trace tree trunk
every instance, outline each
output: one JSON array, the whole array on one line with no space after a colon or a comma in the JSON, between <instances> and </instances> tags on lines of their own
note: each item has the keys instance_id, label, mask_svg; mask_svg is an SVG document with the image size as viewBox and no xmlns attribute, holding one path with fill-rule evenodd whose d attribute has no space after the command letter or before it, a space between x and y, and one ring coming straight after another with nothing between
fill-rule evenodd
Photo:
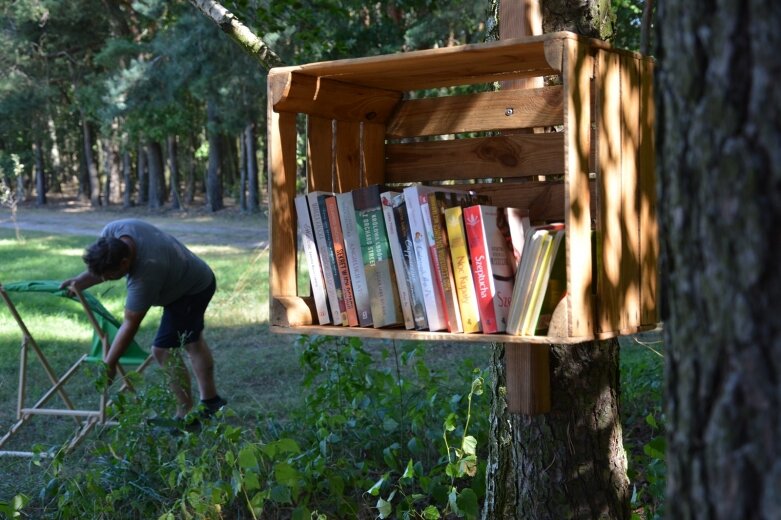
<instances>
[{"instance_id":1,"label":"tree trunk","mask_svg":"<svg viewBox=\"0 0 781 520\"><path fill-rule=\"evenodd\" d=\"M247 183L247 159L248 161L246 146L245 131L242 131L239 141L239 172L240 174L238 190L239 202L240 211L246 211L247 209L246 189Z\"/></svg>"},{"instance_id":2,"label":"tree trunk","mask_svg":"<svg viewBox=\"0 0 781 520\"><path fill-rule=\"evenodd\" d=\"M778 303L781 299L781 271L778 256L781 246L781 96L776 81L781 75L781 4L774 0L720 2L717 12L709 4L674 0L658 3L656 126L662 274L666 353L666 413L668 430L666 515L673 519L781 519L781 321L778 317Z\"/></svg>"},{"instance_id":3,"label":"tree trunk","mask_svg":"<svg viewBox=\"0 0 781 520\"><path fill-rule=\"evenodd\" d=\"M482 517L487 520L500 519L624 519L630 516L630 491L619 411L619 345L616 339L607 341L550 346L551 409L549 413L531 416L508 413L506 402L505 348L499 344L495 349L492 367L494 378L489 454L486 475L486 495ZM585 22L562 28L563 21L552 19L551 8L560 9L563 18L583 20L583 14L571 12L587 3L595 8L596 0L556 6L562 2L542 2L544 31L569 29L593 36L599 32L597 28L581 26ZM493 8L497 14L501 8L497 0Z\"/></svg>"},{"instance_id":4,"label":"tree trunk","mask_svg":"<svg viewBox=\"0 0 781 520\"><path fill-rule=\"evenodd\" d=\"M137 151L137 192L138 196L137 203L138 206L143 206L148 204L149 196L149 189L147 157L146 151L143 144L139 143Z\"/></svg>"},{"instance_id":5,"label":"tree trunk","mask_svg":"<svg viewBox=\"0 0 781 520\"><path fill-rule=\"evenodd\" d=\"M149 173L149 209L158 209L163 206L165 199L165 192L164 169L162 153L162 148L159 142L155 141L147 142L146 151Z\"/></svg>"},{"instance_id":6,"label":"tree trunk","mask_svg":"<svg viewBox=\"0 0 781 520\"><path fill-rule=\"evenodd\" d=\"M193 203L195 195L196 189L197 161L195 156L198 141L195 135L191 133L190 140L190 144L187 155L186 181L185 196L185 204L190 205Z\"/></svg>"},{"instance_id":7,"label":"tree trunk","mask_svg":"<svg viewBox=\"0 0 781 520\"><path fill-rule=\"evenodd\" d=\"M218 118L216 108L213 102L209 101L207 106L209 156L206 185L207 205L211 212L217 211L224 208L221 179L222 171L222 162L220 152L221 147L220 145L221 137L218 131Z\"/></svg>"},{"instance_id":8,"label":"tree trunk","mask_svg":"<svg viewBox=\"0 0 781 520\"><path fill-rule=\"evenodd\" d=\"M119 202L121 197L121 180L119 156L116 144L109 138L103 140L104 161L106 176L106 180L104 188L104 200L106 205Z\"/></svg>"},{"instance_id":9,"label":"tree trunk","mask_svg":"<svg viewBox=\"0 0 781 520\"><path fill-rule=\"evenodd\" d=\"M247 210L251 213L255 213L259 211L259 183L257 157L257 150L255 132L255 122L248 124L245 130L245 147L247 159Z\"/></svg>"},{"instance_id":10,"label":"tree trunk","mask_svg":"<svg viewBox=\"0 0 781 520\"><path fill-rule=\"evenodd\" d=\"M173 135L168 137L167 141L169 170L170 174L170 196L172 208L173 209L177 210L181 208L179 193L179 178L177 144L176 136Z\"/></svg>"},{"instance_id":11,"label":"tree trunk","mask_svg":"<svg viewBox=\"0 0 781 520\"><path fill-rule=\"evenodd\" d=\"M86 194L89 198L91 207L96 207L100 206L101 200L101 195L99 174L95 160L93 148L93 132L90 124L82 114L83 143L84 145L84 159L87 172L88 186Z\"/></svg>"},{"instance_id":12,"label":"tree trunk","mask_svg":"<svg viewBox=\"0 0 781 520\"><path fill-rule=\"evenodd\" d=\"M62 178L63 170L59 144L58 141L58 135L55 124L51 116L47 119L47 128L51 145L49 156L51 165L49 169L49 181L48 183L49 191L53 193L62 193Z\"/></svg>"},{"instance_id":13,"label":"tree trunk","mask_svg":"<svg viewBox=\"0 0 781 520\"><path fill-rule=\"evenodd\" d=\"M132 207L132 169L130 153L129 151L125 150L122 155L122 167L124 184L123 197L123 208L126 209Z\"/></svg>"},{"instance_id":14,"label":"tree trunk","mask_svg":"<svg viewBox=\"0 0 781 520\"><path fill-rule=\"evenodd\" d=\"M42 146L40 139L36 139L33 146L35 169L36 199L36 206L41 206L46 205L47 201L46 194L46 177L45 173Z\"/></svg>"}]
</instances>

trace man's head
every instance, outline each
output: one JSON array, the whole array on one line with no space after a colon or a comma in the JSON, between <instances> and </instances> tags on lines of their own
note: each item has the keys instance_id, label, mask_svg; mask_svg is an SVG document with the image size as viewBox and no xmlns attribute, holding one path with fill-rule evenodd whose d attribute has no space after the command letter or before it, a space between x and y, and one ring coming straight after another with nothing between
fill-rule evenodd
<instances>
[{"instance_id":1,"label":"man's head","mask_svg":"<svg viewBox=\"0 0 781 520\"><path fill-rule=\"evenodd\" d=\"M87 248L82 258L89 272L100 277L104 280L116 280L126 275L130 271L131 257L131 250L128 244L121 240L113 237L101 237L93 244Z\"/></svg>"}]
</instances>

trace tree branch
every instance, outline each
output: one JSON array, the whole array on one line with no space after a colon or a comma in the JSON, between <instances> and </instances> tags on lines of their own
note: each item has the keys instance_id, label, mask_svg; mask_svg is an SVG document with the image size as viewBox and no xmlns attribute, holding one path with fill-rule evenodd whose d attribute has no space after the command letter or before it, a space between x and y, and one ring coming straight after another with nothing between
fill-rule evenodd
<instances>
[{"instance_id":1,"label":"tree branch","mask_svg":"<svg viewBox=\"0 0 781 520\"><path fill-rule=\"evenodd\" d=\"M225 33L264 66L267 70L273 67L284 65L280 57L276 54L256 35L247 26L242 23L229 11L219 3L213 0L190 0L190 2L215 23Z\"/></svg>"}]
</instances>

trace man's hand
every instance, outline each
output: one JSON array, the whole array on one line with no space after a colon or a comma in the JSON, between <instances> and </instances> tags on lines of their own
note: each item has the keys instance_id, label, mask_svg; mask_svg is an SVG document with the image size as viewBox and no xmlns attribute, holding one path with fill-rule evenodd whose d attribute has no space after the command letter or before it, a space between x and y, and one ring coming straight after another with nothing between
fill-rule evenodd
<instances>
[{"instance_id":1,"label":"man's hand","mask_svg":"<svg viewBox=\"0 0 781 520\"><path fill-rule=\"evenodd\" d=\"M84 272L75 277L63 281L60 285L60 289L67 289L71 295L75 295L74 288L81 292L86 289L102 282L103 280L99 277L87 271Z\"/></svg>"}]
</instances>

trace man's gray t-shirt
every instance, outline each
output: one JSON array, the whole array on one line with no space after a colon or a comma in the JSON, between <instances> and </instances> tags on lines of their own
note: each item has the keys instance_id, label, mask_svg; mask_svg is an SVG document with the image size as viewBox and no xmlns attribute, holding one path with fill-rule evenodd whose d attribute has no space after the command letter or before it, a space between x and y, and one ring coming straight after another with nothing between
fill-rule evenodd
<instances>
[{"instance_id":1,"label":"man's gray t-shirt","mask_svg":"<svg viewBox=\"0 0 781 520\"><path fill-rule=\"evenodd\" d=\"M165 306L186 295L192 295L207 289L214 279L213 272L206 263L195 255L174 237L143 221L135 219L123 219L108 223L101 232L101 236L119 238L126 235L132 239L136 247L136 257L127 278L127 290L126 309L142 313L152 306Z\"/></svg>"}]
</instances>

